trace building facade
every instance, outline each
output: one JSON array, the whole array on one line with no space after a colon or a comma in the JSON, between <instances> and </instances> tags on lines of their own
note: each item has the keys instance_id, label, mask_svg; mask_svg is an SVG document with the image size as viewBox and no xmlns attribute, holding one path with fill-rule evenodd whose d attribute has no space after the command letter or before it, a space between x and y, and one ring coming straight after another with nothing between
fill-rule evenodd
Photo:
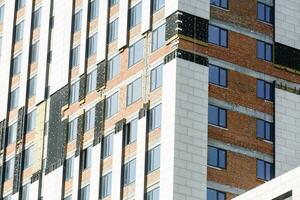
<instances>
[{"instance_id":1,"label":"building facade","mask_svg":"<svg viewBox=\"0 0 300 200\"><path fill-rule=\"evenodd\" d=\"M57 200L61 199L72 200L126 200L218 200L231 199L300 165L300 15L300 2L295 0L49 0L0 0L0 147L0 197L6 200Z\"/></svg>"}]
</instances>

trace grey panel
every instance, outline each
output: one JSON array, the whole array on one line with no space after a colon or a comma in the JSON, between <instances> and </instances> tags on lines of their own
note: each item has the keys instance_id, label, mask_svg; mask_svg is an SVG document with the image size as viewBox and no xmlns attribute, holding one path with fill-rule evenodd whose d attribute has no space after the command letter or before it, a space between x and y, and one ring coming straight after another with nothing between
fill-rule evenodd
<instances>
[{"instance_id":1,"label":"grey panel","mask_svg":"<svg viewBox=\"0 0 300 200\"><path fill-rule=\"evenodd\" d=\"M18 141L22 139L24 134L25 118L25 108L23 107L19 109L18 112L18 119L17 132L16 141Z\"/></svg>"},{"instance_id":2,"label":"grey panel","mask_svg":"<svg viewBox=\"0 0 300 200\"><path fill-rule=\"evenodd\" d=\"M125 127L126 123L126 119L125 118L123 119L119 120L121 121L116 122L115 127L115 133L117 133L125 129L126 125Z\"/></svg>"},{"instance_id":3,"label":"grey panel","mask_svg":"<svg viewBox=\"0 0 300 200\"><path fill-rule=\"evenodd\" d=\"M13 184L13 194L17 193L19 191L21 184L21 175L22 167L21 169L22 165L22 156L23 158L22 152L17 154L16 153L14 167Z\"/></svg>"},{"instance_id":4,"label":"grey panel","mask_svg":"<svg viewBox=\"0 0 300 200\"><path fill-rule=\"evenodd\" d=\"M107 63L105 59L104 61L98 64L97 71L97 90L101 89L101 88L105 87L106 83L106 69Z\"/></svg>"},{"instance_id":5,"label":"grey panel","mask_svg":"<svg viewBox=\"0 0 300 200\"><path fill-rule=\"evenodd\" d=\"M142 106L144 107L139 110L139 117L137 118L141 119L146 116L149 109L149 103L146 103ZM146 130L148 130L147 128Z\"/></svg>"},{"instance_id":6,"label":"grey panel","mask_svg":"<svg viewBox=\"0 0 300 200\"><path fill-rule=\"evenodd\" d=\"M189 52L179 49L178 49L174 51L165 56L164 61L165 64L178 57L179 58L192 62L196 63L201 65L208 66L208 58L197 54L191 53L193 52Z\"/></svg>"},{"instance_id":7,"label":"grey panel","mask_svg":"<svg viewBox=\"0 0 300 200\"><path fill-rule=\"evenodd\" d=\"M2 120L0 123L0 150L2 150L5 146L6 130L6 120Z\"/></svg>"},{"instance_id":8,"label":"grey panel","mask_svg":"<svg viewBox=\"0 0 300 200\"><path fill-rule=\"evenodd\" d=\"M79 116L78 119L77 135L76 145L76 149L75 156L79 156L82 148L83 139L84 129L84 117L85 115L83 114Z\"/></svg>"},{"instance_id":9,"label":"grey panel","mask_svg":"<svg viewBox=\"0 0 300 200\"><path fill-rule=\"evenodd\" d=\"M85 74L80 77L80 81L79 96L79 101L83 100L85 98L86 86L86 76Z\"/></svg>"},{"instance_id":10,"label":"grey panel","mask_svg":"<svg viewBox=\"0 0 300 200\"><path fill-rule=\"evenodd\" d=\"M103 101L98 102L96 106L95 120L95 124L94 141L94 146L100 143L102 135L103 135L104 130L105 112L105 99L101 100Z\"/></svg>"}]
</instances>

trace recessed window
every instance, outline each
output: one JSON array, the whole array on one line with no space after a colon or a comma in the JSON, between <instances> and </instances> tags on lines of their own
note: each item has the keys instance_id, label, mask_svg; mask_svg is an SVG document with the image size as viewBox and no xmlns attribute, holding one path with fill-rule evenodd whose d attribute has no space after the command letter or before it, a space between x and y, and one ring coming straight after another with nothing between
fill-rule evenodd
<instances>
[{"instance_id":1,"label":"recessed window","mask_svg":"<svg viewBox=\"0 0 300 200\"><path fill-rule=\"evenodd\" d=\"M33 131L35 129L36 125L36 110L34 110L27 114L27 120L26 133L29 132Z\"/></svg>"},{"instance_id":2,"label":"recessed window","mask_svg":"<svg viewBox=\"0 0 300 200\"><path fill-rule=\"evenodd\" d=\"M226 167L226 166L227 158L226 160L227 155L226 150L225 150L210 146L208 146L208 165L211 166L220 168L225 169Z\"/></svg>"},{"instance_id":3,"label":"recessed window","mask_svg":"<svg viewBox=\"0 0 300 200\"><path fill-rule=\"evenodd\" d=\"M69 100L70 104L77 102L79 99L79 81L77 81L71 85L70 92L70 98Z\"/></svg>"},{"instance_id":4,"label":"recessed window","mask_svg":"<svg viewBox=\"0 0 300 200\"><path fill-rule=\"evenodd\" d=\"M88 74L87 77L86 88L86 92L87 94L92 92L92 91L96 90L97 84L97 70L94 70Z\"/></svg>"},{"instance_id":5,"label":"recessed window","mask_svg":"<svg viewBox=\"0 0 300 200\"><path fill-rule=\"evenodd\" d=\"M16 25L15 28L14 42L17 42L22 40L23 39L24 25L24 21L22 21Z\"/></svg>"},{"instance_id":6,"label":"recessed window","mask_svg":"<svg viewBox=\"0 0 300 200\"><path fill-rule=\"evenodd\" d=\"M256 119L256 133L257 137L265 140L272 141L273 141L274 130L273 127L272 123L259 119Z\"/></svg>"},{"instance_id":7,"label":"recessed window","mask_svg":"<svg viewBox=\"0 0 300 200\"><path fill-rule=\"evenodd\" d=\"M226 9L228 9L228 0L210 0L210 4L216 6Z\"/></svg>"},{"instance_id":8,"label":"recessed window","mask_svg":"<svg viewBox=\"0 0 300 200\"><path fill-rule=\"evenodd\" d=\"M25 6L26 0L17 0L16 3L16 9L17 11Z\"/></svg>"},{"instance_id":9,"label":"recessed window","mask_svg":"<svg viewBox=\"0 0 300 200\"><path fill-rule=\"evenodd\" d=\"M256 177L260 179L268 181L269 180L273 179L274 177L274 166L273 164L266 161L265 161L258 159L257 160L256 165L257 163L256 173Z\"/></svg>"},{"instance_id":10,"label":"recessed window","mask_svg":"<svg viewBox=\"0 0 300 200\"><path fill-rule=\"evenodd\" d=\"M160 65L152 70L151 71L151 81L150 90L153 91L162 86L163 76L163 64Z\"/></svg>"},{"instance_id":11,"label":"recessed window","mask_svg":"<svg viewBox=\"0 0 300 200\"><path fill-rule=\"evenodd\" d=\"M264 99L264 100L273 101L274 97L274 88L273 84L262 80L257 80L256 90L257 92L257 97Z\"/></svg>"},{"instance_id":12,"label":"recessed window","mask_svg":"<svg viewBox=\"0 0 300 200\"><path fill-rule=\"evenodd\" d=\"M40 27L41 21L41 11L42 9L40 8L36 10L35 10L33 14L32 29L33 30L34 30L39 27Z\"/></svg>"},{"instance_id":13,"label":"recessed window","mask_svg":"<svg viewBox=\"0 0 300 200\"><path fill-rule=\"evenodd\" d=\"M82 10L81 10L77 12L76 12L73 17L73 29L72 27L73 33L74 33L80 30L81 29L82 19Z\"/></svg>"},{"instance_id":14,"label":"recessed window","mask_svg":"<svg viewBox=\"0 0 300 200\"><path fill-rule=\"evenodd\" d=\"M128 106L137 101L141 98L142 88L142 82L141 78L138 78L127 86L127 106Z\"/></svg>"},{"instance_id":15,"label":"recessed window","mask_svg":"<svg viewBox=\"0 0 300 200\"><path fill-rule=\"evenodd\" d=\"M117 113L118 113L118 99L119 93L117 92L107 98L106 100L106 104L104 105L106 105L105 112L106 118L110 118L111 117Z\"/></svg>"},{"instance_id":16,"label":"recessed window","mask_svg":"<svg viewBox=\"0 0 300 200\"><path fill-rule=\"evenodd\" d=\"M30 187L30 183L26 183L28 184L22 186L22 191L21 192L22 196L21 200L29 200L29 192L30 188L28 187Z\"/></svg>"},{"instance_id":17,"label":"recessed window","mask_svg":"<svg viewBox=\"0 0 300 200\"><path fill-rule=\"evenodd\" d=\"M88 185L80 189L80 199L78 200L89 200L90 194L89 195L90 191L90 186Z\"/></svg>"},{"instance_id":18,"label":"recessed window","mask_svg":"<svg viewBox=\"0 0 300 200\"><path fill-rule=\"evenodd\" d=\"M7 195L2 199L5 200L12 200L12 194L9 194Z\"/></svg>"},{"instance_id":19,"label":"recessed window","mask_svg":"<svg viewBox=\"0 0 300 200\"><path fill-rule=\"evenodd\" d=\"M125 145L131 144L132 143L136 141L138 128L138 119L136 118L129 122L126 126L125 141Z\"/></svg>"},{"instance_id":20,"label":"recessed window","mask_svg":"<svg viewBox=\"0 0 300 200\"><path fill-rule=\"evenodd\" d=\"M89 12L88 16L89 22L93 20L98 17L99 9L99 3L98 1L100 0L90 0L89 5Z\"/></svg>"},{"instance_id":21,"label":"recessed window","mask_svg":"<svg viewBox=\"0 0 300 200\"><path fill-rule=\"evenodd\" d=\"M72 200L72 194L68 195L68 196L63 199L65 200Z\"/></svg>"},{"instance_id":22,"label":"recessed window","mask_svg":"<svg viewBox=\"0 0 300 200\"><path fill-rule=\"evenodd\" d=\"M94 107L90 109L85 113L85 122L84 131L86 132L94 128L95 124L95 107Z\"/></svg>"},{"instance_id":23,"label":"recessed window","mask_svg":"<svg viewBox=\"0 0 300 200\"><path fill-rule=\"evenodd\" d=\"M224 87L227 87L227 70L223 68L219 67L215 65L210 64L209 67L209 81L210 83Z\"/></svg>"},{"instance_id":24,"label":"recessed window","mask_svg":"<svg viewBox=\"0 0 300 200\"><path fill-rule=\"evenodd\" d=\"M9 159L11 160L6 161L5 166L5 175L4 173L5 177L4 176L5 180L8 180L12 178L13 177L14 167L14 158Z\"/></svg>"},{"instance_id":25,"label":"recessed window","mask_svg":"<svg viewBox=\"0 0 300 200\"><path fill-rule=\"evenodd\" d=\"M75 47L71 50L71 65L70 63L71 68L78 66L79 66L80 62L80 45L79 45Z\"/></svg>"},{"instance_id":26,"label":"recessed window","mask_svg":"<svg viewBox=\"0 0 300 200\"><path fill-rule=\"evenodd\" d=\"M22 58L22 54L17 55L13 60L12 63L12 74L13 76L19 74L21 70Z\"/></svg>"},{"instance_id":27,"label":"recessed window","mask_svg":"<svg viewBox=\"0 0 300 200\"><path fill-rule=\"evenodd\" d=\"M147 152L147 172L148 174L160 168L160 145L157 146Z\"/></svg>"},{"instance_id":28,"label":"recessed window","mask_svg":"<svg viewBox=\"0 0 300 200\"><path fill-rule=\"evenodd\" d=\"M155 188L152 190L148 192L147 192L146 196L146 200L159 200L159 187L158 187L156 188Z\"/></svg>"},{"instance_id":29,"label":"recessed window","mask_svg":"<svg viewBox=\"0 0 300 200\"><path fill-rule=\"evenodd\" d=\"M30 64L32 64L38 61L39 53L39 41L35 42L35 43L31 45L30 50Z\"/></svg>"},{"instance_id":30,"label":"recessed window","mask_svg":"<svg viewBox=\"0 0 300 200\"><path fill-rule=\"evenodd\" d=\"M226 128L227 126L227 111L224 109L217 107L218 106L209 105L208 108L208 123L214 125Z\"/></svg>"},{"instance_id":31,"label":"recessed window","mask_svg":"<svg viewBox=\"0 0 300 200\"><path fill-rule=\"evenodd\" d=\"M103 139L102 150L101 154L102 152L102 159L104 159L110 156L111 154L112 156L113 150L113 135L115 134L111 133L113 134L110 134L106 136Z\"/></svg>"},{"instance_id":32,"label":"recessed window","mask_svg":"<svg viewBox=\"0 0 300 200\"><path fill-rule=\"evenodd\" d=\"M213 189L209 188L207 188L207 200L226 200L226 193Z\"/></svg>"},{"instance_id":33,"label":"recessed window","mask_svg":"<svg viewBox=\"0 0 300 200\"><path fill-rule=\"evenodd\" d=\"M82 151L81 169L84 170L90 167L91 165L91 160L92 146L90 146L88 147Z\"/></svg>"},{"instance_id":34,"label":"recessed window","mask_svg":"<svg viewBox=\"0 0 300 200\"><path fill-rule=\"evenodd\" d=\"M165 7L165 0L152 0L152 13L154 13L158 11L162 8Z\"/></svg>"},{"instance_id":35,"label":"recessed window","mask_svg":"<svg viewBox=\"0 0 300 200\"><path fill-rule=\"evenodd\" d=\"M29 82L28 97L29 98L33 97L34 95L35 97L36 92L37 76L36 74L35 76L31 77L33 78L30 78Z\"/></svg>"},{"instance_id":36,"label":"recessed window","mask_svg":"<svg viewBox=\"0 0 300 200\"><path fill-rule=\"evenodd\" d=\"M119 0L109 0L109 6L111 7L119 3Z\"/></svg>"},{"instance_id":37,"label":"recessed window","mask_svg":"<svg viewBox=\"0 0 300 200\"><path fill-rule=\"evenodd\" d=\"M72 178L73 176L73 170L74 160L74 156L73 156L69 158L65 161L65 179L63 180L68 180Z\"/></svg>"},{"instance_id":38,"label":"recessed window","mask_svg":"<svg viewBox=\"0 0 300 200\"><path fill-rule=\"evenodd\" d=\"M150 132L157 128L159 128L161 125L161 104L160 104L156 106L150 110L149 123L149 130Z\"/></svg>"},{"instance_id":39,"label":"recessed window","mask_svg":"<svg viewBox=\"0 0 300 200\"><path fill-rule=\"evenodd\" d=\"M19 95L19 88L14 89L12 92L11 90L10 97L10 110L12 110L18 107Z\"/></svg>"},{"instance_id":40,"label":"recessed window","mask_svg":"<svg viewBox=\"0 0 300 200\"><path fill-rule=\"evenodd\" d=\"M69 122L68 137L68 142L72 141L77 138L78 124L78 118L77 118L73 119L73 120Z\"/></svg>"},{"instance_id":41,"label":"recessed window","mask_svg":"<svg viewBox=\"0 0 300 200\"><path fill-rule=\"evenodd\" d=\"M260 2L257 2L257 19L268 23L273 23L273 18L274 20L273 13L273 9L272 7Z\"/></svg>"},{"instance_id":42,"label":"recessed window","mask_svg":"<svg viewBox=\"0 0 300 200\"><path fill-rule=\"evenodd\" d=\"M95 33L95 34L91 36L88 38L87 47L87 58L88 58L93 55L97 52L97 33Z\"/></svg>"},{"instance_id":43,"label":"recessed window","mask_svg":"<svg viewBox=\"0 0 300 200\"><path fill-rule=\"evenodd\" d=\"M103 176L102 175L101 182L101 188L100 195L101 199L102 199L110 195L111 195L112 178L112 172L111 172L107 174Z\"/></svg>"},{"instance_id":44,"label":"recessed window","mask_svg":"<svg viewBox=\"0 0 300 200\"><path fill-rule=\"evenodd\" d=\"M143 39L142 39L138 41L129 47L129 67L130 67L135 64L139 62L139 61L143 59L143 55L144 41Z\"/></svg>"},{"instance_id":45,"label":"recessed window","mask_svg":"<svg viewBox=\"0 0 300 200\"><path fill-rule=\"evenodd\" d=\"M17 129L17 122L15 122L15 123L9 126L8 129L8 134L6 140L6 144L7 146L15 142L16 141Z\"/></svg>"},{"instance_id":46,"label":"recessed window","mask_svg":"<svg viewBox=\"0 0 300 200\"><path fill-rule=\"evenodd\" d=\"M228 46L228 31L224 29L213 25L209 25L209 34L208 41L209 43L217 45L223 47L227 48Z\"/></svg>"},{"instance_id":47,"label":"recessed window","mask_svg":"<svg viewBox=\"0 0 300 200\"><path fill-rule=\"evenodd\" d=\"M272 44L267 43L259 40L257 40L257 58L271 62L272 60L272 53L273 49Z\"/></svg>"},{"instance_id":48,"label":"recessed window","mask_svg":"<svg viewBox=\"0 0 300 200\"><path fill-rule=\"evenodd\" d=\"M163 45L164 47L165 41L165 24L163 24L152 32L152 52L153 52L158 49L162 47Z\"/></svg>"},{"instance_id":49,"label":"recessed window","mask_svg":"<svg viewBox=\"0 0 300 200\"><path fill-rule=\"evenodd\" d=\"M116 19L110 23L108 27L109 27L108 30L108 41L109 43L116 40L118 37L118 21L119 23L118 19Z\"/></svg>"},{"instance_id":50,"label":"recessed window","mask_svg":"<svg viewBox=\"0 0 300 200\"><path fill-rule=\"evenodd\" d=\"M136 170L136 159L134 159L124 164L123 169L123 175L124 173L123 180L123 185L125 186L135 181L136 175L135 176Z\"/></svg>"},{"instance_id":51,"label":"recessed window","mask_svg":"<svg viewBox=\"0 0 300 200\"><path fill-rule=\"evenodd\" d=\"M107 79L110 80L114 78L115 76L119 74L120 70L120 56L119 54L115 56L108 61L108 66Z\"/></svg>"},{"instance_id":52,"label":"recessed window","mask_svg":"<svg viewBox=\"0 0 300 200\"><path fill-rule=\"evenodd\" d=\"M5 11L4 7L5 8L3 4L0 8L0 24L2 24L4 19L4 9Z\"/></svg>"},{"instance_id":53,"label":"recessed window","mask_svg":"<svg viewBox=\"0 0 300 200\"><path fill-rule=\"evenodd\" d=\"M129 14L129 27L130 29L134 27L141 22L142 8L142 2L139 3L130 9Z\"/></svg>"},{"instance_id":54,"label":"recessed window","mask_svg":"<svg viewBox=\"0 0 300 200\"><path fill-rule=\"evenodd\" d=\"M24 160L23 169L26 169L31 166L32 162L33 154L32 156L33 150L32 151L33 147L32 145L31 147L30 147L26 149L25 148L24 155Z\"/></svg>"}]
</instances>

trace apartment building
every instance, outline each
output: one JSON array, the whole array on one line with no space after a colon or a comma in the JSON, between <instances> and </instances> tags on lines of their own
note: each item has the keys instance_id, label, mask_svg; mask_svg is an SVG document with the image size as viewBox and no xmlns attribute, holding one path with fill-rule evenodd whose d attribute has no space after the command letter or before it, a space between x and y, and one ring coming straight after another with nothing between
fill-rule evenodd
<instances>
[{"instance_id":1,"label":"apartment building","mask_svg":"<svg viewBox=\"0 0 300 200\"><path fill-rule=\"evenodd\" d=\"M294 0L0 0L0 154L0 197L6 200L62 200L121 200L220 200L231 199L300 165L299 151L300 147L300 2Z\"/></svg>"}]
</instances>

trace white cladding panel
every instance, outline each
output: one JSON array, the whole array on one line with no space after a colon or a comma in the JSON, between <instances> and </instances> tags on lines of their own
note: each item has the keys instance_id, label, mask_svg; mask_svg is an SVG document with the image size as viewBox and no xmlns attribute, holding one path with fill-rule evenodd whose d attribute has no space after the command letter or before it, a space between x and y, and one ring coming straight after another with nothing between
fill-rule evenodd
<instances>
[{"instance_id":1,"label":"white cladding panel","mask_svg":"<svg viewBox=\"0 0 300 200\"><path fill-rule=\"evenodd\" d=\"M100 170L101 152L101 143L98 144L92 148L92 159L91 172L90 189L91 187L90 192L91 193L90 200L98 200L99 198L99 192L100 186L99 188L100 178Z\"/></svg>"},{"instance_id":2,"label":"white cladding panel","mask_svg":"<svg viewBox=\"0 0 300 200\"><path fill-rule=\"evenodd\" d=\"M63 177L63 166L60 166L60 167L43 177L43 200L48 200L61 199L62 195Z\"/></svg>"},{"instance_id":3,"label":"white cladding panel","mask_svg":"<svg viewBox=\"0 0 300 200\"><path fill-rule=\"evenodd\" d=\"M125 46L127 45L127 41L128 27L128 4L129 6L128 0L120 0L119 3L119 22L118 39L118 48L120 49Z\"/></svg>"},{"instance_id":4,"label":"white cladding panel","mask_svg":"<svg viewBox=\"0 0 300 200\"><path fill-rule=\"evenodd\" d=\"M52 50L52 61L50 67L49 83L50 87L50 95L51 95L60 89L68 83L69 67L70 49L72 21L72 17L73 1L68 1L54 0L54 6L53 15L55 16L54 21L53 35L52 42L53 45Z\"/></svg>"},{"instance_id":5,"label":"white cladding panel","mask_svg":"<svg viewBox=\"0 0 300 200\"><path fill-rule=\"evenodd\" d=\"M79 182L80 166L80 156L76 156L75 158L74 156L73 170L72 187L72 199L78 199Z\"/></svg>"},{"instance_id":6,"label":"white cladding panel","mask_svg":"<svg viewBox=\"0 0 300 200\"><path fill-rule=\"evenodd\" d=\"M142 3L142 23L141 21L142 25L141 30L142 34L148 31L149 29L150 31L150 24L151 8L151 0L143 0Z\"/></svg>"},{"instance_id":7,"label":"white cladding panel","mask_svg":"<svg viewBox=\"0 0 300 200\"><path fill-rule=\"evenodd\" d=\"M85 51L86 53L87 36L88 12L88 10L89 0L83 0L82 5L82 25L81 32L80 49L80 62L79 71L79 75L82 75L85 71L86 56Z\"/></svg>"},{"instance_id":8,"label":"white cladding panel","mask_svg":"<svg viewBox=\"0 0 300 200\"><path fill-rule=\"evenodd\" d=\"M38 180L36 181L31 184L30 185L29 199L32 200L38 200L38 194L39 186L39 182Z\"/></svg>"},{"instance_id":9,"label":"white cladding panel","mask_svg":"<svg viewBox=\"0 0 300 200\"><path fill-rule=\"evenodd\" d=\"M106 58L106 52L107 46L106 48L107 40L107 32L108 14L108 0L99 0L100 2L101 7L101 11L99 14L99 19L100 19L98 23L98 39L97 58L97 63L101 62L102 61Z\"/></svg>"},{"instance_id":10,"label":"white cladding panel","mask_svg":"<svg viewBox=\"0 0 300 200\"><path fill-rule=\"evenodd\" d=\"M6 118L7 107L9 90L10 67L11 61L11 52L12 46L14 19L15 1L8 1L5 3L4 22L3 26L2 43L2 54L0 58L0 78L1 82L0 93L0 121L1 121ZM5 49L5 54L4 52Z\"/></svg>"}]
</instances>

